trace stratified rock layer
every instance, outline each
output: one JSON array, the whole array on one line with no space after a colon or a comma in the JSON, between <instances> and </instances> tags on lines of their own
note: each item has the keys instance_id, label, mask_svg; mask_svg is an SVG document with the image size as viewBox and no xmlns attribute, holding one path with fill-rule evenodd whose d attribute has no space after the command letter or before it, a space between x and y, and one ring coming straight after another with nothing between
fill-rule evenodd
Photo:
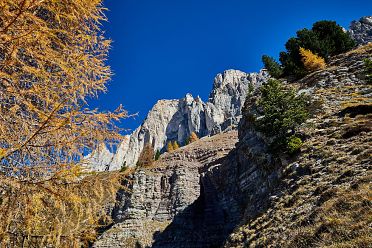
<instances>
[{"instance_id":1,"label":"stratified rock layer","mask_svg":"<svg viewBox=\"0 0 372 248\"><path fill-rule=\"evenodd\" d=\"M93 246L97 248L114 247L210 248L215 247L299 247L305 239L309 247L325 247L346 238L359 245L351 247L368 247L368 218L358 219L358 214L368 214L369 205L367 201L343 198L345 192L352 196L371 193L358 191L359 184L362 189L366 188L365 183L370 181L370 161L372 133L371 121L372 109L371 85L365 82L363 59L371 57L372 47L365 47L333 58L327 69L312 73L290 87L298 87L303 93L311 94L314 102L314 116L298 130L304 138L304 145L300 154L293 157L283 154L271 154L267 144L267 138L255 129L248 117L250 113L257 113L254 97L259 97L258 90L247 100L242 111L243 116L239 126L239 142L235 144L237 137L236 131L221 133L211 137L207 137L171 153L166 153L150 168L140 169L133 174L129 192L121 192L118 196L118 202L112 214L117 223L104 233ZM351 221L349 226L342 222L341 234L330 230L335 230L332 220L324 219L323 209L330 214L337 213L340 220L342 215L349 214L341 221ZM330 209L329 202L334 202L335 206ZM308 230L302 234L300 230Z\"/></svg>"},{"instance_id":2,"label":"stratified rock layer","mask_svg":"<svg viewBox=\"0 0 372 248\"><path fill-rule=\"evenodd\" d=\"M201 184L200 181L213 164L215 168L222 162L224 157L233 149L237 139L237 131L232 131L211 137L206 137L176 151L162 155L161 160L157 161L153 167L140 169L133 174L129 188L129 192L123 191L118 194L118 202L113 212L113 218L117 223L104 233L95 244L95 248L110 247L135 247L136 243L143 245L150 245L154 243L154 247L183 247L183 243L189 247L189 242L193 242L194 247L206 247L209 243L220 242L227 233L219 231L221 235L216 235L212 229L205 228L208 223L216 226L218 230L224 222L220 223L220 218L223 214L222 209L216 212L213 199L215 195L214 188L206 182ZM197 226L206 230L212 230L208 233L214 236L207 240L200 232ZM197 216L204 216L205 214L210 217L200 220ZM175 236L173 232L179 233ZM182 226L181 230L178 225Z\"/></svg>"}]
</instances>

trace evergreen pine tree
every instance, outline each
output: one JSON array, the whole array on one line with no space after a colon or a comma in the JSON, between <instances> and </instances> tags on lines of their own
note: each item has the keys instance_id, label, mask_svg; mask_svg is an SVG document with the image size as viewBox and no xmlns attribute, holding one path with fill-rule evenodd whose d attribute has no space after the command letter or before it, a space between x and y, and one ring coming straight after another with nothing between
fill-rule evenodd
<instances>
[{"instance_id":1,"label":"evergreen pine tree","mask_svg":"<svg viewBox=\"0 0 372 248\"><path fill-rule=\"evenodd\" d=\"M161 154L160 150L158 149L155 154L155 161L159 159Z\"/></svg>"},{"instance_id":2,"label":"evergreen pine tree","mask_svg":"<svg viewBox=\"0 0 372 248\"><path fill-rule=\"evenodd\" d=\"M283 73L283 70L280 64L274 60L275 59L271 57L266 55L263 55L262 57L262 61L264 65L265 69L267 69L270 75L275 78L280 78Z\"/></svg>"}]
</instances>

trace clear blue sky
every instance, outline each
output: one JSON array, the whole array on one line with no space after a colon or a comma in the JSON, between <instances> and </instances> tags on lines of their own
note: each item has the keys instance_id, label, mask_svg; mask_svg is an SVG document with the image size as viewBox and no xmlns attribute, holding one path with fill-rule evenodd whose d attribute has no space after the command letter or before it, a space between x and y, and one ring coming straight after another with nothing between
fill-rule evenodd
<instances>
[{"instance_id":1,"label":"clear blue sky","mask_svg":"<svg viewBox=\"0 0 372 248\"><path fill-rule=\"evenodd\" d=\"M237 69L247 72L256 72L262 67L261 59L262 53L277 57L289 37L294 36L297 30L305 27L310 28L313 22L320 20L334 20L341 25L348 28L350 22L363 16L372 14L372 0L315 0L309 1L265 0L105 0L105 5L109 10L106 14L109 20L103 27L107 36L113 40L112 48L108 62L115 74L108 86L108 93L100 95L99 99L90 102L91 107L98 107L103 110L113 110L121 103L131 113L139 112L137 119L124 119L120 125L124 128L135 129L143 120L147 113L158 99L174 99L183 97L188 92L195 96L200 95L203 100L207 100L215 75L227 69Z\"/></svg>"}]
</instances>

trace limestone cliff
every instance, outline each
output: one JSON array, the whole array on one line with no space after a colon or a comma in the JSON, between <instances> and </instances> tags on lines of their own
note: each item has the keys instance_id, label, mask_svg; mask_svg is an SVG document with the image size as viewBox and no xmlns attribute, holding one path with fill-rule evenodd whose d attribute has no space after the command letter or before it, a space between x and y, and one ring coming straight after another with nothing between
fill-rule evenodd
<instances>
[{"instance_id":1,"label":"limestone cliff","mask_svg":"<svg viewBox=\"0 0 372 248\"><path fill-rule=\"evenodd\" d=\"M127 135L114 154L108 153L107 149L101 148L95 151L91 155L87 157L90 161L90 165L93 170L102 171L107 169L112 170L117 170L121 168L123 164L130 166L135 165L143 148L146 143L151 143L155 150L160 150L164 151L167 141L178 141L178 143L183 144L191 132L195 132L200 138L211 134L215 134L228 129L232 129L237 126L241 116L241 111L250 83L253 88L258 86L265 82L268 76L264 70L258 73L246 73L236 70L228 70L223 73L216 76L208 101L205 103L198 97L194 98L192 95L188 94L183 98L178 100L159 100L149 112L145 120L131 135Z\"/></svg>"},{"instance_id":2,"label":"limestone cliff","mask_svg":"<svg viewBox=\"0 0 372 248\"><path fill-rule=\"evenodd\" d=\"M119 192L116 206L113 212L113 218L117 223L104 233L93 246L97 248L108 247L112 248L127 247L136 247L136 243L143 245L150 245L157 240L153 247L185 247L207 247L212 239L217 239L220 243L224 236L217 226L207 234L216 236L208 241L194 222L199 217L195 215L203 216L205 207L208 206L210 212L208 218L212 221L223 216L223 209L217 210L214 205L217 199L213 199L215 195L213 191L213 186L201 183L201 174L207 173L211 166L217 167L224 161L224 157L233 149L237 140L237 131L231 131L226 133L204 138L187 146L181 148L174 152L165 154L151 167L137 170L130 178L131 183L128 191ZM180 233L172 237L164 234L156 236L163 232L172 234L175 230ZM205 228L206 223L200 219L200 228ZM200 199L205 196L204 192L208 193L208 198ZM227 230L232 231L231 226ZM215 231L222 235L216 235ZM203 212L198 213L198 209Z\"/></svg>"},{"instance_id":3,"label":"limestone cliff","mask_svg":"<svg viewBox=\"0 0 372 248\"><path fill-rule=\"evenodd\" d=\"M119 192L112 216L115 221L98 239L93 246L97 248L146 247L179 248L246 247L371 247L371 203L370 199L372 123L372 85L366 81L364 59L372 59L372 43L362 46L370 37L364 25L368 25L368 17L353 23L350 31L360 46L350 52L333 57L325 69L314 72L295 82L283 82L286 86L295 88L300 92L311 96L312 116L298 130L304 143L299 153L294 155L272 153L268 146L270 138L258 131L251 120L252 113L260 115L256 104L261 92L257 89L267 78L266 73L250 74L231 70L217 76L207 104L188 95L184 99L158 101L144 122L119 149L118 153L112 156L110 160L123 161L127 152L135 150L140 151L144 142L152 142L156 148L162 148L167 140L183 140L192 130L205 137L170 153L165 153L151 167L135 169L126 186L129 190ZM254 86L253 93L246 97L249 83ZM238 123L238 131L227 128ZM93 154L97 161L106 157ZM109 151L101 149L107 155Z\"/></svg>"},{"instance_id":4,"label":"limestone cliff","mask_svg":"<svg viewBox=\"0 0 372 248\"><path fill-rule=\"evenodd\" d=\"M362 17L359 21L353 21L350 26L350 30L349 31L351 35L358 44L363 45L367 44L368 42L372 42L372 16L364 16L366 17Z\"/></svg>"},{"instance_id":5,"label":"limestone cliff","mask_svg":"<svg viewBox=\"0 0 372 248\"><path fill-rule=\"evenodd\" d=\"M267 138L255 129L247 115L255 109L255 94L245 102L239 127L238 144L236 131L223 132L200 140L171 153L165 153L153 167L139 169L131 177L130 190L118 193L118 201L112 214L117 223L101 235L93 247L160 247L164 248L179 247L189 248L218 247L321 247L348 243L352 247L368 247L370 230L370 192L368 185L371 170L370 161L372 133L371 120L371 85L365 82L363 59L371 57L372 49L370 45L333 58L326 69L312 73L291 86L311 95L315 110L313 117L300 127L300 132L304 139L304 146L297 156L291 157L285 154L271 154L267 144Z\"/></svg>"},{"instance_id":6,"label":"limestone cliff","mask_svg":"<svg viewBox=\"0 0 372 248\"><path fill-rule=\"evenodd\" d=\"M268 74L263 70L258 73L247 73L236 70L228 70L215 76L213 87L207 102L203 102L199 97L194 98L192 95L188 94L182 99L172 100L159 100L149 112L143 123L131 134L126 136L113 155L107 148L101 147L86 157L88 159L90 168L95 171L114 170L120 169L123 165L130 166L134 166L145 144L150 142L154 147L154 149L164 151L167 141L177 141L181 144L184 144L187 137L194 131L200 137L217 134L225 130L236 128L242 115L241 110L250 84L254 88L259 86L268 79ZM357 21L352 22L348 31L358 45L364 45L372 41L372 16L366 16Z\"/></svg>"}]
</instances>

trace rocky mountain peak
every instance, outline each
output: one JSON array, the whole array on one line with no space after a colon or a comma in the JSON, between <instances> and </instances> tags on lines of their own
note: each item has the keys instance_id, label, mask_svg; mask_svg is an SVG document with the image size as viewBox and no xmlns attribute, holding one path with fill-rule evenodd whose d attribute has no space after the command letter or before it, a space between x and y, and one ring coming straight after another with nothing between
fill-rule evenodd
<instances>
[{"instance_id":1,"label":"rocky mountain peak","mask_svg":"<svg viewBox=\"0 0 372 248\"><path fill-rule=\"evenodd\" d=\"M350 34L356 42L360 45L364 45L370 42L372 42L372 16L366 16L359 19L361 20L358 21L353 21L350 26L350 31L349 29Z\"/></svg>"},{"instance_id":2,"label":"rocky mountain peak","mask_svg":"<svg viewBox=\"0 0 372 248\"><path fill-rule=\"evenodd\" d=\"M223 131L235 129L240 121L242 114L242 108L244 104L249 87L258 87L267 80L269 76L266 70L262 70L257 73L246 73L239 70L226 70L215 77L212 89L207 102L203 102L199 95L195 98L190 94L186 94L184 98L171 100L159 100L149 112L143 123L132 134L127 135L114 155L106 149L98 149L101 151L95 151L87 157L90 162L90 167L94 170L102 171L106 169L113 170L120 169L122 165L131 166L135 165L143 148L146 143L151 143L155 150L165 151L166 144L170 141L176 141L182 145L190 134L194 132L200 137L218 134ZM349 32L359 46L372 41L372 16L366 16L357 21L353 21L350 26Z\"/></svg>"},{"instance_id":3,"label":"rocky mountain peak","mask_svg":"<svg viewBox=\"0 0 372 248\"><path fill-rule=\"evenodd\" d=\"M288 156L285 152L277 154L270 151L268 137L259 131L252 122L250 113L257 113L256 101L246 101L238 130L229 131L206 137L174 151L164 154L152 166L137 168L130 176L129 190L118 193L117 202L112 212L115 223L97 239L93 246L97 248L148 247L156 248L255 247L325 247L350 243L350 247L369 247L370 241L368 229L370 210L367 199L370 194L370 161L372 133L371 128L371 85L365 81L363 60L371 58L372 46L365 46L334 57L330 60L328 68L314 72L295 82L282 82L310 94L319 108L298 130L305 138L299 154ZM252 78L260 79L258 74L242 74L238 86L254 82ZM226 96L221 89L223 80L218 85L215 96L225 100L237 95L235 90ZM190 95L179 102L195 104ZM226 84L226 89L231 89L233 84ZM257 90L251 97L259 97ZM207 102L204 107L213 103ZM181 107L177 112L184 111Z\"/></svg>"},{"instance_id":4,"label":"rocky mountain peak","mask_svg":"<svg viewBox=\"0 0 372 248\"><path fill-rule=\"evenodd\" d=\"M225 130L233 129L237 126L241 116L241 109L244 103L250 83L255 87L260 85L269 78L267 73L264 69L258 73L247 73L237 70L228 70L215 76L213 87L207 102L203 102L199 96L194 97L190 94L186 94L184 98L171 100L159 100L149 112L143 123L132 134L125 136L125 138L118 148L115 154L106 151L102 154L98 150L87 157L90 162L90 167L94 170L101 171L106 169L113 170L120 169L123 165L130 166L134 166L145 144L151 143L155 150L165 151L166 144L170 141L177 141L182 146L193 131L200 137L206 136L219 133Z\"/></svg>"},{"instance_id":5,"label":"rocky mountain peak","mask_svg":"<svg viewBox=\"0 0 372 248\"><path fill-rule=\"evenodd\" d=\"M258 111L257 100L261 97L258 89L244 101L251 86L258 87L268 79L266 71L250 74L235 70L230 70L217 75L209 100L205 103L189 94L182 99L160 101L175 107L172 115L154 106L144 123L130 137L131 142L121 145L133 154L132 145L141 145L139 134L146 134L161 145L160 139L182 141L184 135L193 130L200 135L204 132L211 137L204 137L186 146L163 155L150 166L138 167L129 175L128 190L119 192L111 213L115 223L102 234L92 246L96 248L147 247L157 248L238 247L327 247L348 244L352 247L370 247L370 236L368 231L370 208L366 200L370 194L371 114L371 86L366 80L365 59L371 59L372 49L371 43L331 58L327 68L313 72L294 82L282 81L284 85L311 96L313 110L307 121L299 126L298 132L303 138L303 143L298 153L274 152L270 149L270 138L259 130L252 120L252 115L263 115ZM238 130L227 131L240 117L243 111ZM164 121L161 115L170 116L171 121Z\"/></svg>"}]
</instances>

